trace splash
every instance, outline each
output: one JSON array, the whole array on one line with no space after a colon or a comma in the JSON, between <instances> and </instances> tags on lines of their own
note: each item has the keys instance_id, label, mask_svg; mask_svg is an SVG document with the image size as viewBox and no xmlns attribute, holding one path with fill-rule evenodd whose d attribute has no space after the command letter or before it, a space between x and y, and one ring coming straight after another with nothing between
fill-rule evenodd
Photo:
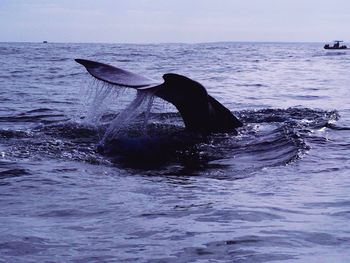
<instances>
[{"instance_id":1,"label":"splash","mask_svg":"<svg viewBox=\"0 0 350 263\"><path fill-rule=\"evenodd\" d=\"M85 110L86 108L85 119L86 123L94 125L98 125L102 123L102 117L111 106L112 105L116 104L117 99L125 92L126 88L124 87L114 85L94 79L89 82L85 91L86 95L86 99L84 105Z\"/></svg>"},{"instance_id":2,"label":"splash","mask_svg":"<svg viewBox=\"0 0 350 263\"><path fill-rule=\"evenodd\" d=\"M102 144L106 141L116 138L123 132L130 127L137 121L138 126L137 131L142 135L146 135L148 122L150 118L150 114L154 100L154 95L151 91L138 90L128 89L124 87L110 84L97 80L92 80L87 86L85 106L86 110L84 122L90 125L97 126L104 124L103 117L114 107L112 116L115 116L110 122L102 138Z\"/></svg>"},{"instance_id":3,"label":"splash","mask_svg":"<svg viewBox=\"0 0 350 263\"><path fill-rule=\"evenodd\" d=\"M119 113L117 117L113 120L106 131L102 141L103 142L110 139L116 138L124 128L130 126L139 116L143 117L141 128L141 133L146 134L147 123L148 123L153 101L154 101L154 96L152 92L146 91L137 91L136 97L134 99L123 111Z\"/></svg>"}]
</instances>

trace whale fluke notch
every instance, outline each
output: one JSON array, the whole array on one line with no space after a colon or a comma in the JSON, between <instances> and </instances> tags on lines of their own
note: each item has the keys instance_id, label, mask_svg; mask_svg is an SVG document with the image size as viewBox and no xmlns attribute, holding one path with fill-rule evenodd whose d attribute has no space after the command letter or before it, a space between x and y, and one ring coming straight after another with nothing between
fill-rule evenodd
<instances>
[{"instance_id":1,"label":"whale fluke notch","mask_svg":"<svg viewBox=\"0 0 350 263\"><path fill-rule=\"evenodd\" d=\"M235 132L235 129L243 125L227 108L207 93L207 89L199 83L187 77L172 73L163 74L164 83L158 83L151 79L142 76L110 65L83 59L76 59L75 61L83 65L92 76L102 81L115 85L150 91L160 98L173 104L179 111L187 129L196 132L204 133L217 132Z\"/></svg>"}]
</instances>

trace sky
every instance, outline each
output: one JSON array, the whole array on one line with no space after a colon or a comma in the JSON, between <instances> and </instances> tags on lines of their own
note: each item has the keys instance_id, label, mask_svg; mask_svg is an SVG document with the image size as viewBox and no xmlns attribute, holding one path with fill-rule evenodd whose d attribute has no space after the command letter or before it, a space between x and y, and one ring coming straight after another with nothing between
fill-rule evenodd
<instances>
[{"instance_id":1,"label":"sky","mask_svg":"<svg viewBox=\"0 0 350 263\"><path fill-rule=\"evenodd\" d=\"M44 40L51 42L108 43L187 43L230 41L287 42L328 42L338 38L350 41L350 0L56 0L0 0L0 42L40 42Z\"/></svg>"}]
</instances>

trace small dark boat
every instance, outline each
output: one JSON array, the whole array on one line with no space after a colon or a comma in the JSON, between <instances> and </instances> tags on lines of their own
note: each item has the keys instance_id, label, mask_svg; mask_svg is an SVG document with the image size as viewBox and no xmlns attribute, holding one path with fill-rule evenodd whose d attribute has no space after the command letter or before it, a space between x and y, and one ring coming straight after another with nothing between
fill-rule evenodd
<instances>
[{"instance_id":1,"label":"small dark boat","mask_svg":"<svg viewBox=\"0 0 350 263\"><path fill-rule=\"evenodd\" d=\"M48 41L43 41L44 44L48 43Z\"/></svg>"},{"instance_id":2,"label":"small dark boat","mask_svg":"<svg viewBox=\"0 0 350 263\"><path fill-rule=\"evenodd\" d=\"M339 50L348 49L346 45L340 45L341 41L342 42L344 41L335 40L333 46L332 46L328 44L327 43L324 47L324 49L332 49Z\"/></svg>"}]
</instances>

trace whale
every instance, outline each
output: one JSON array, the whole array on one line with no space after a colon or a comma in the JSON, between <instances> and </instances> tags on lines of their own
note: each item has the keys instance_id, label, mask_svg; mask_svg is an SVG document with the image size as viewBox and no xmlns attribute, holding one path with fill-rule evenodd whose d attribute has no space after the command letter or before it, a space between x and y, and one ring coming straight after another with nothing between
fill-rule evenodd
<instances>
[{"instance_id":1,"label":"whale","mask_svg":"<svg viewBox=\"0 0 350 263\"><path fill-rule=\"evenodd\" d=\"M115 86L131 88L144 92L149 92L158 97L174 105L179 112L183 120L186 130L193 132L202 134L217 133L237 133L236 129L244 125L231 111L209 94L204 86L198 82L180 74L172 73L167 73L163 75L163 83L144 76L107 64L90 60L82 59L75 59L76 62L84 66L90 75L99 80Z\"/></svg>"}]
</instances>

